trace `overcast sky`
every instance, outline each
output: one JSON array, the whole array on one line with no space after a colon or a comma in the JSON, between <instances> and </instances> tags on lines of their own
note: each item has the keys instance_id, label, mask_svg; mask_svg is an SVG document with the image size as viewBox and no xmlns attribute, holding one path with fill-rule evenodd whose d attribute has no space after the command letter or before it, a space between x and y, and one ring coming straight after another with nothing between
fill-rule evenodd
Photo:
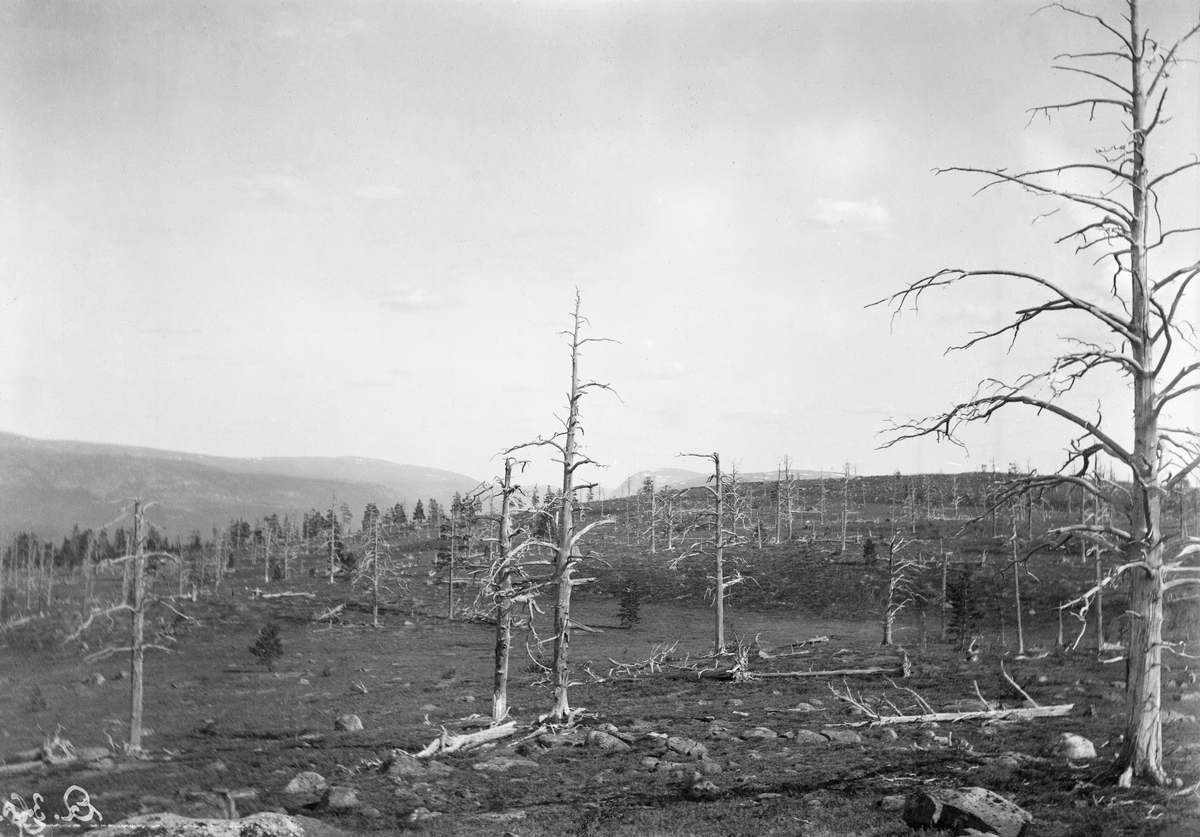
<instances>
[{"instance_id":1,"label":"overcast sky","mask_svg":"<svg viewBox=\"0 0 1200 837\"><path fill-rule=\"evenodd\" d=\"M1026 110L1090 88L1050 67L1056 54L1097 46L1098 28L1025 2L255 2L165 3L92 1L0 5L0 431L238 456L368 456L492 477L502 448L556 430L570 367L563 338L577 286L594 335L620 342L590 345L580 369L620 393L590 395L583 406L589 454L612 469L598 479L613 486L641 467L703 467L674 455L715 450L748 470L772 469L785 453L802 469L854 464L860 473L952 471L1018 462L1050 467L1065 436L1054 422L998 420L968 435L969 450L920 443L877 451L886 423L943 409L985 375L1013 375L1053 346L1053 332L1036 333L1006 356L1004 344L943 356L943 348L1034 297L989 283L944 294L893 325L888 311L864 305L941 266L1034 268L1098 287L1106 273L1052 245L1070 215L1030 222L1049 206L1011 192L972 197L980 181L931 171L947 165L1027 167L1081 159L1120 136L1074 116L1030 122ZM1159 152L1180 162L1200 147L1195 66L1179 74ZM1145 3L1153 34L1180 32L1197 11L1193 0ZM1112 381L1084 394L1115 425L1130 396ZM1197 223L1195 182L1168 196L1176 216ZM1195 422L1196 400L1179 406Z\"/></svg>"}]
</instances>

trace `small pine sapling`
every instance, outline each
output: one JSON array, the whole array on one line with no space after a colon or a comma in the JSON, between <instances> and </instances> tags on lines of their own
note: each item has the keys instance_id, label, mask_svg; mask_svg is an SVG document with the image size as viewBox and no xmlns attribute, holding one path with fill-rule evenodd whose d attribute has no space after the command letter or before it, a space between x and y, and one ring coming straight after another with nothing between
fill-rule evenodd
<instances>
[{"instance_id":1,"label":"small pine sapling","mask_svg":"<svg viewBox=\"0 0 1200 837\"><path fill-rule=\"evenodd\" d=\"M947 583L947 599L951 608L951 613L949 627L951 636L957 641L960 649L965 649L970 638L975 632L982 614L971 564L964 564L956 578Z\"/></svg>"},{"instance_id":2,"label":"small pine sapling","mask_svg":"<svg viewBox=\"0 0 1200 837\"><path fill-rule=\"evenodd\" d=\"M641 618L640 611L642 596L642 590L636 581L631 581L621 592L619 602L619 611L618 615L620 626L625 629L631 629L640 624Z\"/></svg>"},{"instance_id":3,"label":"small pine sapling","mask_svg":"<svg viewBox=\"0 0 1200 837\"><path fill-rule=\"evenodd\" d=\"M268 670L273 673L276 661L284 654L278 624L269 621L260 631L253 645L249 646L249 650Z\"/></svg>"}]
</instances>

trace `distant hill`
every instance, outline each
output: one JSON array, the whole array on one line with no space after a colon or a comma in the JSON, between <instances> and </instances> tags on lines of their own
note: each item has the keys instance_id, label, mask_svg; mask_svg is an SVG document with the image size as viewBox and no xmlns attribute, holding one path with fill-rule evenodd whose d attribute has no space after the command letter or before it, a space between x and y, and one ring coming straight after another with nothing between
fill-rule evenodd
<instances>
[{"instance_id":1,"label":"distant hill","mask_svg":"<svg viewBox=\"0 0 1200 837\"><path fill-rule=\"evenodd\" d=\"M238 459L124 446L67 441L42 440L0 432L0 527L4 532L33 531L44 537L59 537L76 525L98 529L116 518L125 502L136 496L159 504L147 513L151 522L165 527L172 536L198 530L207 537L213 526L224 526L233 518L252 519L273 513L297 515L314 508L327 508L335 491L338 503L347 502L357 520L368 501L383 507L403 501L410 512L417 498L448 503L455 492L467 492L479 484L474 478L448 471L356 457Z\"/></svg>"},{"instance_id":2,"label":"distant hill","mask_svg":"<svg viewBox=\"0 0 1200 837\"><path fill-rule=\"evenodd\" d=\"M653 477L657 488L677 489L695 487L705 485L711 473L675 468L658 468L640 471L630 475L617 487L608 489L608 495L615 497L627 496L638 492L647 477ZM749 482L773 482L779 477L775 471L769 472L739 472L739 478ZM819 479L822 473L818 471L791 469L792 479ZM826 476L835 476L830 472L826 472Z\"/></svg>"}]
</instances>

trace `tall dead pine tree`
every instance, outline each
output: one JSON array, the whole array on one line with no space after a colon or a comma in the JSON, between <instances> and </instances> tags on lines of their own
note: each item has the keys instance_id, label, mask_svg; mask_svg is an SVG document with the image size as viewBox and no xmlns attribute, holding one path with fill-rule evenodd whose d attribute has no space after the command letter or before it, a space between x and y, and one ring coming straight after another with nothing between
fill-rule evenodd
<instances>
[{"instance_id":1,"label":"tall dead pine tree","mask_svg":"<svg viewBox=\"0 0 1200 837\"><path fill-rule=\"evenodd\" d=\"M672 567L690 557L702 554L711 548L713 557L712 587L714 602L714 654L723 653L725 646L724 617L726 592L729 587L742 581L744 577L736 570L731 579L726 577L725 550L740 542L732 526L727 528L726 490L728 477L722 473L719 453L715 452L711 454L680 454L707 459L712 463L714 472L704 487L713 502L712 511L700 514L697 528L712 531L712 538L702 538L694 543L688 551L672 562Z\"/></svg>"},{"instance_id":2,"label":"tall dead pine tree","mask_svg":"<svg viewBox=\"0 0 1200 837\"><path fill-rule=\"evenodd\" d=\"M1058 216L1070 223L1056 239L1111 270L1098 281L1057 279L1045 273L1003 268L945 269L913 282L886 300L897 311L917 304L924 292L968 282L995 281L1022 284L1032 295L1004 324L972 336L958 348L965 349L993 338L1014 342L1036 323L1050 320L1067 346L1013 382L985 379L973 395L940 415L903 424L889 443L912 437L934 436L956 440L963 425L986 421L1009 407L1023 407L1066 422L1076 435L1060 471L1052 475L1014 475L996 505L1037 490L1070 484L1095 497L1095 486L1082 475L1100 454L1126 468L1131 495L1127 520L1105 525L1075 523L1050 531L1050 542L1078 538L1121 552L1130 583L1127 694L1124 740L1118 761L1122 786L1138 778L1157 785L1167 782L1162 760L1161 697L1163 594L1176 585L1199 582L1196 568L1177 560L1200 551L1200 539L1164 533L1161 504L1200 464L1200 436L1186 417L1179 427L1169 421L1170 408L1184 406L1176 400L1200 390L1200 369L1186 294L1200 270L1200 263L1174 245L1200 233L1194 220L1175 211L1163 186L1195 174L1200 164L1193 153L1183 161L1158 161L1160 131L1169 121L1166 105L1169 75L1180 64L1182 46L1200 31L1199 21L1172 44L1155 39L1142 21L1142 0L1122 0L1120 14L1106 17L1054 2L1053 10L1078 18L1104 42L1060 57L1061 69L1086 77L1101 92L1033 109L1033 114L1048 117L1079 112L1090 121L1111 114L1116 136L1097 151L1098 158L1024 171L995 168L948 168L985 178L984 188L1010 185L1034 196L1059 202L1071 210ZM1133 394L1131 410L1072 400L1077 383L1108 373L1127 380ZM1184 252L1177 264L1151 272L1150 255L1167 259ZM1175 194L1196 195L1194 186L1175 186ZM1120 415L1125 426L1113 432L1111 418ZM1168 545L1176 560L1166 561Z\"/></svg>"},{"instance_id":3,"label":"tall dead pine tree","mask_svg":"<svg viewBox=\"0 0 1200 837\"><path fill-rule=\"evenodd\" d=\"M570 610L573 587L591 580L573 578L573 572L583 556L578 547L581 538L596 526L612 522L608 520L599 520L577 530L575 521L576 507L575 491L589 487L575 484L575 474L580 467L596 463L580 451L579 438L582 433L579 407L583 396L592 389L612 390L609 385L591 381L580 381L579 362L582 347L591 342L616 342L606 338L586 338L581 336L581 329L588 322L580 313L581 298L576 292L572 330L563 333L570 339L571 374L567 416L563 429L548 439L541 439L512 448L507 452L531 446L548 446L558 452L563 469L562 488L559 504L557 549L554 566L554 585L556 589L556 602L554 612L554 647L552 668L555 702L549 717L556 722L570 721L573 717L568 698L570 680L568 668L570 636Z\"/></svg>"}]
</instances>

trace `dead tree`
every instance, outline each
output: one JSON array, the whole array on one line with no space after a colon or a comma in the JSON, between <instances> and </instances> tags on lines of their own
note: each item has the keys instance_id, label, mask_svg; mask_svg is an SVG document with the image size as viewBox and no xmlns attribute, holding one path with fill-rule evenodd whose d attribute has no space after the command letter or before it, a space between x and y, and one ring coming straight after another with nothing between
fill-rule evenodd
<instances>
[{"instance_id":1,"label":"dead tree","mask_svg":"<svg viewBox=\"0 0 1200 837\"><path fill-rule=\"evenodd\" d=\"M731 522L726 507L726 492L728 485L728 475L722 473L719 452L709 454L679 454L707 459L713 464L713 475L709 477L703 489L709 493L713 503L711 512L698 512L696 523L692 528L699 532L712 532L710 537L699 536L688 551L673 560L671 567L676 569L683 561L711 550L713 558L713 573L710 578L714 607L714 654L724 653L726 644L724 618L726 589L745 580L743 575L736 569L731 577L726 578L725 550L740 542Z\"/></svg>"},{"instance_id":2,"label":"dead tree","mask_svg":"<svg viewBox=\"0 0 1200 837\"><path fill-rule=\"evenodd\" d=\"M1171 45L1151 38L1141 19L1141 0L1123 0L1119 22L1057 2L1051 5L1060 12L1078 18L1105 40L1104 46L1062 55L1056 68L1082 75L1100 86L1100 93L1034 108L1034 118L1082 112L1090 119L1113 113L1116 137L1091 159L1025 171L967 167L946 169L983 177L983 189L1005 185L1070 208L1070 224L1056 240L1112 269L1105 282L1072 283L1037 272L1004 268L948 268L915 281L883 301L896 311L917 305L926 292L979 281L1015 283L1029 289L1032 298L1004 324L973 335L955 349L966 349L994 338L1015 342L1025 327L1051 320L1067 345L1044 364L1012 381L985 379L972 396L938 415L898 425L888 444L929 435L957 441L963 426L987 421L1008 408L1023 407L1063 421L1076 433L1062 468L1051 476L1015 475L1000 501L1051 486L1074 485L1093 495L1095 489L1082 475L1100 454L1126 468L1130 499L1126 525L1067 525L1051 531L1051 543L1075 538L1116 544L1123 555L1122 571L1130 577L1127 700L1120 784L1127 785L1136 777L1160 786L1168 780L1162 765L1161 702L1163 594L1176 585L1200 582L1180 561L1193 550L1200 551L1200 539L1172 539L1163 531L1162 498L1181 485L1200 463L1200 437L1187 420L1175 427L1169 411L1189 402L1178 400L1200 390L1200 364L1185 295L1200 271L1200 261L1183 261L1151 273L1150 255L1170 256L1163 244L1200 233L1200 227L1174 226L1161 187L1198 170L1200 159L1158 162L1155 133L1168 121L1164 111L1169 77L1178 64L1183 44L1200 32L1199 21ZM1133 395L1131 411L1094 408L1072 397L1076 384L1109 372L1129 381ZM1109 418L1120 415L1133 444L1124 443ZM1167 561L1168 545L1177 558Z\"/></svg>"},{"instance_id":3,"label":"dead tree","mask_svg":"<svg viewBox=\"0 0 1200 837\"><path fill-rule=\"evenodd\" d=\"M131 584L122 594L122 599L119 603L105 607L93 606L77 628L67 637L66 642L78 640L97 620L110 620L119 613L130 614L130 645L122 647L108 646L86 657L89 662L126 652L130 653L131 665L130 731L128 745L130 752L141 752L143 732L144 658L146 650L171 650L162 645L145 642L145 616L148 604L161 604L173 612L177 618L195 622L170 604L170 600L165 598L148 599L146 592L146 562L150 557L162 560L181 561L180 557L167 552L147 552L145 548L147 524L144 517L145 506L140 499L134 501L132 510L133 526L129 547L132 552L109 562L122 562L131 569Z\"/></svg>"},{"instance_id":4,"label":"dead tree","mask_svg":"<svg viewBox=\"0 0 1200 837\"><path fill-rule=\"evenodd\" d=\"M372 627L381 628L379 617L381 594L395 594L407 588L404 571L408 566L396 566L393 561L391 545L383 535L381 522L377 516L367 522L367 530L362 533L363 541L361 557L355 566L354 584L369 586L372 603Z\"/></svg>"},{"instance_id":5,"label":"dead tree","mask_svg":"<svg viewBox=\"0 0 1200 837\"><path fill-rule=\"evenodd\" d=\"M896 619L903 610L916 599L919 594L916 588L917 576L927 568L928 562L922 554L914 556L905 551L913 542L904 538L898 532L894 532L892 538L885 543L886 551L885 575L881 621L883 635L881 644L887 646L894 645L893 630Z\"/></svg>"},{"instance_id":6,"label":"dead tree","mask_svg":"<svg viewBox=\"0 0 1200 837\"><path fill-rule=\"evenodd\" d=\"M584 557L579 547L582 538L595 527L613 522L606 518L576 529L576 491L585 490L595 485L575 485L575 475L579 467L597 464L580 450L579 439L583 432L580 417L580 402L588 392L595 389L613 391L609 385L590 380L581 382L578 369L582 346L590 343L617 342L606 338L581 337L581 329L588 322L580 313L581 298L577 290L574 306L572 330L563 333L570 341L571 375L567 417L563 422L563 429L546 439L541 438L510 448L506 455L518 449L545 446L557 452L563 471L562 489L559 504L557 548L554 567L554 582L557 596L554 614L554 651L552 668L555 702L549 717L556 722L570 722L573 718L568 694L571 683L568 669L571 620L570 615L571 596L574 586L593 580L573 578L573 572Z\"/></svg>"},{"instance_id":7,"label":"dead tree","mask_svg":"<svg viewBox=\"0 0 1200 837\"><path fill-rule=\"evenodd\" d=\"M501 724L509 713L507 693L512 630L515 610L524 605L532 611L536 606L534 601L553 581L553 576L537 575L529 571L536 565L554 563L543 556L555 553L555 545L535 538L523 527L514 525L514 497L522 492L512 479L514 466L528 464L506 456L503 479L496 483L501 502L493 548L480 589L480 598L488 600L495 613L495 629L492 724Z\"/></svg>"}]
</instances>

